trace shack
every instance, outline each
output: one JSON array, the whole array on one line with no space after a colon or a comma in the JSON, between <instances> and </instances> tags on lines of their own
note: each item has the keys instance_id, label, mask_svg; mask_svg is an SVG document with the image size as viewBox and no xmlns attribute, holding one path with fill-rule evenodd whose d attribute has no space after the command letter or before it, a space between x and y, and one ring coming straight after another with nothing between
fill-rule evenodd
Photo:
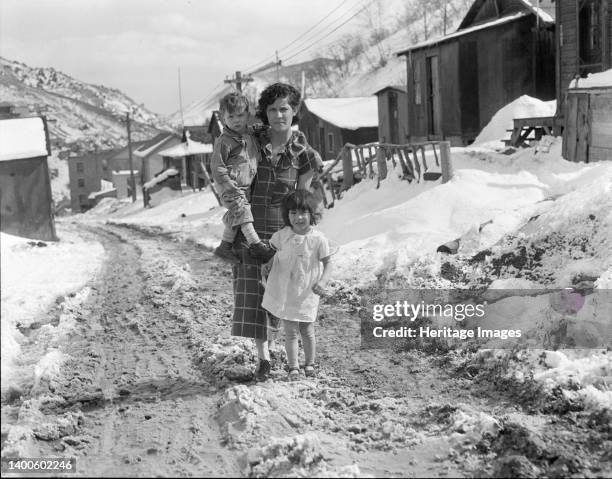
<instances>
[{"instance_id":1,"label":"shack","mask_svg":"<svg viewBox=\"0 0 612 479\"><path fill-rule=\"evenodd\" d=\"M408 114L407 109L407 96L405 86L388 86L374 93L376 94L378 103L378 116L379 120L378 131L378 138L380 143L387 143L398 144L403 143L408 139L407 118Z\"/></svg>"},{"instance_id":2,"label":"shack","mask_svg":"<svg viewBox=\"0 0 612 479\"><path fill-rule=\"evenodd\" d=\"M448 35L420 43L398 53L407 59L408 130L411 142L446 139L456 146L470 144L499 109L524 94L544 100L555 99L555 77L554 8L550 0L541 0L538 8L526 0L475 0L456 31Z\"/></svg>"},{"instance_id":3,"label":"shack","mask_svg":"<svg viewBox=\"0 0 612 479\"><path fill-rule=\"evenodd\" d=\"M598 73L612 68L612 7L609 0L556 0L555 5L556 25L556 72L558 116L564 116L566 95L571 81L577 78L584 78L590 73Z\"/></svg>"},{"instance_id":4,"label":"shack","mask_svg":"<svg viewBox=\"0 0 612 479\"><path fill-rule=\"evenodd\" d=\"M43 117L0 119L0 230L6 233L39 240L57 241L52 206L52 196L47 158L50 154L49 137L47 123Z\"/></svg>"},{"instance_id":5,"label":"shack","mask_svg":"<svg viewBox=\"0 0 612 479\"><path fill-rule=\"evenodd\" d=\"M366 97L330 98L308 99L304 100L302 113L299 122L299 129L305 133L310 144L320 153L323 161L335 159L342 148L346 143L359 144L369 143L378 141L378 103L376 95Z\"/></svg>"}]
</instances>

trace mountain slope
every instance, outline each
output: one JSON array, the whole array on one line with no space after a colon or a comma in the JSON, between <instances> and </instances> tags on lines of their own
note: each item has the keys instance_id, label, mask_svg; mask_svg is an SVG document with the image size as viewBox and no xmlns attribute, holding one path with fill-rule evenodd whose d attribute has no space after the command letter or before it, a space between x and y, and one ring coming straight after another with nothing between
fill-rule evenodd
<instances>
[{"instance_id":1,"label":"mountain slope","mask_svg":"<svg viewBox=\"0 0 612 479\"><path fill-rule=\"evenodd\" d=\"M34 68L22 63L0 58L0 97L3 102L11 103L23 111L46 116L48 120L52 146L58 150L69 149L73 151L93 150L94 144L100 148L109 148L126 145L127 139L127 131L125 123L125 112L130 111L133 119L132 126L134 140L150 138L158 133L160 129L168 129L168 125L159 117L134 101L119 90L82 82L52 68Z\"/></svg>"}]
</instances>

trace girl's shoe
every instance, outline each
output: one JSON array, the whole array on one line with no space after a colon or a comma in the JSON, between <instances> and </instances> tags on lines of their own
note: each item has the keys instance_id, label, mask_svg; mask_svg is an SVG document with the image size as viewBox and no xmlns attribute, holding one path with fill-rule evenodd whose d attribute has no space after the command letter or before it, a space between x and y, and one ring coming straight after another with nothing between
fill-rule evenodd
<instances>
[{"instance_id":1,"label":"girl's shoe","mask_svg":"<svg viewBox=\"0 0 612 479\"><path fill-rule=\"evenodd\" d=\"M315 369L313 365L306 365L305 368L305 376L308 377L316 377L316 373Z\"/></svg>"},{"instance_id":2,"label":"girl's shoe","mask_svg":"<svg viewBox=\"0 0 612 479\"><path fill-rule=\"evenodd\" d=\"M300 376L300 372L299 368L290 368L288 375L288 379L291 381L294 381L299 380Z\"/></svg>"},{"instance_id":3,"label":"girl's shoe","mask_svg":"<svg viewBox=\"0 0 612 479\"><path fill-rule=\"evenodd\" d=\"M257 382L265 381L270 378L271 366L270 361L266 360L260 360L259 367L255 374L255 378Z\"/></svg>"}]
</instances>

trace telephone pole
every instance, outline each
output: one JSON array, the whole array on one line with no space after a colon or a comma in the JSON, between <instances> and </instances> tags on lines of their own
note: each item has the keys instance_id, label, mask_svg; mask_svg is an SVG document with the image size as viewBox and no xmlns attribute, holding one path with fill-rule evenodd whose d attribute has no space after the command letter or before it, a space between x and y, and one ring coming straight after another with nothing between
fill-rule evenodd
<instances>
[{"instance_id":1,"label":"telephone pole","mask_svg":"<svg viewBox=\"0 0 612 479\"><path fill-rule=\"evenodd\" d=\"M247 83L253 81L253 78L249 75L243 77L241 72L240 71L236 71L235 76L235 78L226 78L223 83L235 84L238 91L238 92L242 92L243 83Z\"/></svg>"},{"instance_id":2,"label":"telephone pole","mask_svg":"<svg viewBox=\"0 0 612 479\"><path fill-rule=\"evenodd\" d=\"M276 69L276 81L279 82L280 80L280 75L279 68L281 64L281 60L279 60L278 53L278 51L275 52L276 56L276 63L275 61Z\"/></svg>"},{"instance_id":3,"label":"telephone pole","mask_svg":"<svg viewBox=\"0 0 612 479\"><path fill-rule=\"evenodd\" d=\"M136 203L136 189L134 173L133 166L132 154L131 137L130 114L126 112L127 124L128 148L128 153L130 172L130 183L132 190L132 201Z\"/></svg>"}]
</instances>

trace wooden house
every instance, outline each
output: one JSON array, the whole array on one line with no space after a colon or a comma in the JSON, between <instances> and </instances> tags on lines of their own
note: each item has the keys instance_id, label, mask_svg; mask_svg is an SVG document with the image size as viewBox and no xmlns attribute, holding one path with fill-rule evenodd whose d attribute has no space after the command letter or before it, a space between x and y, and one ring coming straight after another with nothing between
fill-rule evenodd
<instances>
[{"instance_id":1,"label":"wooden house","mask_svg":"<svg viewBox=\"0 0 612 479\"><path fill-rule=\"evenodd\" d=\"M200 140L205 140L210 138L206 127L185 127L183 133L184 141L159 152L163 159L163 171L171 168L176 169L179 173L180 183L190 187L195 190L203 188L208 183L207 174L209 174L210 160L213 151L213 147L212 143L206 143L193 139L194 136ZM203 167L208 169L205 174Z\"/></svg>"},{"instance_id":2,"label":"wooden house","mask_svg":"<svg viewBox=\"0 0 612 479\"><path fill-rule=\"evenodd\" d=\"M143 184L152 179L158 173L163 170L163 156L158 152L181 143L180 137L173 133L165 132L159 134L152 138L144 142L137 148L133 152L133 159L136 158L141 166L140 182Z\"/></svg>"},{"instance_id":3,"label":"wooden house","mask_svg":"<svg viewBox=\"0 0 612 479\"><path fill-rule=\"evenodd\" d=\"M563 116L566 94L571 81L576 78L585 77L590 73L601 72L612 68L612 2L608 0L555 0L556 30L556 72L558 116Z\"/></svg>"},{"instance_id":4,"label":"wooden house","mask_svg":"<svg viewBox=\"0 0 612 479\"><path fill-rule=\"evenodd\" d=\"M411 141L437 140L446 139L457 145L470 144L500 108L525 94L544 100L555 99L554 8L549 0L539 1L539 9L527 0L475 0L455 33L417 44L397 54L407 57L408 130Z\"/></svg>"},{"instance_id":5,"label":"wooden house","mask_svg":"<svg viewBox=\"0 0 612 479\"><path fill-rule=\"evenodd\" d=\"M378 141L378 104L376 95L367 97L331 98L308 99L304 100L299 124L299 128L307 137L309 143L320 153L323 160L335 159L343 146L347 143L362 144Z\"/></svg>"},{"instance_id":6,"label":"wooden house","mask_svg":"<svg viewBox=\"0 0 612 479\"><path fill-rule=\"evenodd\" d=\"M378 131L378 139L380 143L387 143L398 144L405 143L408 137L407 120L408 115L407 108L407 97L405 85L400 86L388 86L374 93L378 100L378 116L379 120Z\"/></svg>"},{"instance_id":7,"label":"wooden house","mask_svg":"<svg viewBox=\"0 0 612 479\"><path fill-rule=\"evenodd\" d=\"M0 227L2 232L19 236L41 240L57 241L53 213L53 203L47 158L50 154L49 137L46 121L43 117L32 117L28 118L0 119Z\"/></svg>"}]
</instances>

